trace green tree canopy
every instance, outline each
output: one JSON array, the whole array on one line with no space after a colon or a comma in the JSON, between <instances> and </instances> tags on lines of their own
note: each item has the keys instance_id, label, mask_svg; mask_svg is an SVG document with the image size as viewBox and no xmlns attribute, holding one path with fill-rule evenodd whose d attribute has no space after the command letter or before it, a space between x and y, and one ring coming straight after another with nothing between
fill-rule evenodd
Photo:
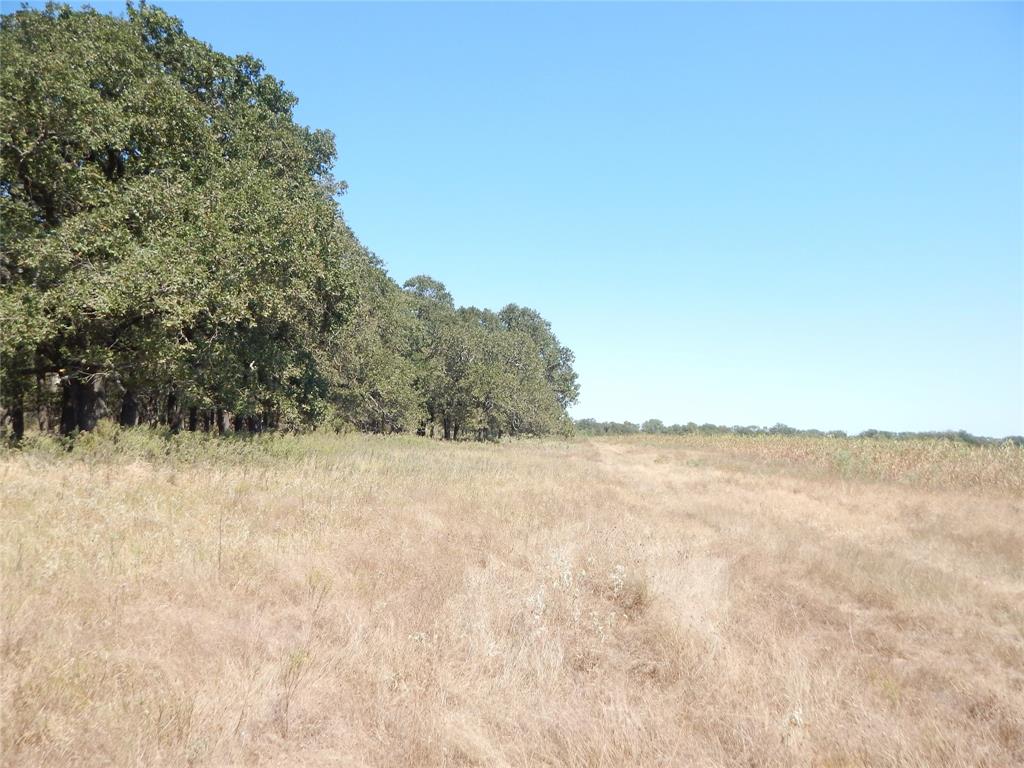
<instances>
[{"instance_id":1,"label":"green tree canopy","mask_svg":"<svg viewBox=\"0 0 1024 768\"><path fill-rule=\"evenodd\" d=\"M302 427L339 419L363 430L394 431L441 425L446 436L550 431L565 420L564 409L578 394L571 352L557 343L548 323L535 312L512 304L499 312L457 308L443 284L421 274L400 288L346 226L335 199L346 187L333 177L334 135L298 125L292 113L297 99L251 55L227 56L186 35L180 21L154 6L129 4L125 18L55 4L6 14L0 22L0 280L2 404L19 436L27 402L48 425L51 406L61 433L90 429L106 412L128 426L142 421L225 427L230 413L237 428Z\"/></svg>"}]
</instances>

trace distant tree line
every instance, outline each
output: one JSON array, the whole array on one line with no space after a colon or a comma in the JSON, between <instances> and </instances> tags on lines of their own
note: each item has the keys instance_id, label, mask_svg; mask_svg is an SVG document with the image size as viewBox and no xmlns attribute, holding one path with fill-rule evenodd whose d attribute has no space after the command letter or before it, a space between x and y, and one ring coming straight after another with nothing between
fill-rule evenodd
<instances>
[{"instance_id":1,"label":"distant tree line","mask_svg":"<svg viewBox=\"0 0 1024 768\"><path fill-rule=\"evenodd\" d=\"M753 436L760 435L789 435L843 438L849 437L891 439L941 439L979 445L1008 442L1024 446L1024 436L997 438L976 436L965 431L897 432L869 429L852 436L841 430L822 431L816 429L800 430L780 423L771 427L761 426L724 426L707 423L699 424L694 423L665 425L660 419L649 419L640 424L629 422L601 422L590 418L577 420L573 423L578 434L589 436L643 434L657 434L684 435L688 434Z\"/></svg>"},{"instance_id":2,"label":"distant tree line","mask_svg":"<svg viewBox=\"0 0 1024 768\"><path fill-rule=\"evenodd\" d=\"M512 303L498 312L456 305L442 283L422 275L399 286L348 228L335 200L346 186L332 175L336 149L332 133L299 126L292 117L296 99L255 57L223 55L185 34L180 20L141 2L124 18L52 4L41 10L20 9L0 19L0 388L5 432L19 440L28 424L65 435L91 429L104 417L126 426L160 423L174 430L254 432L333 425L377 432L414 432L452 439L571 431L566 409L579 393L572 352L560 344L547 321L535 311Z\"/></svg>"}]
</instances>

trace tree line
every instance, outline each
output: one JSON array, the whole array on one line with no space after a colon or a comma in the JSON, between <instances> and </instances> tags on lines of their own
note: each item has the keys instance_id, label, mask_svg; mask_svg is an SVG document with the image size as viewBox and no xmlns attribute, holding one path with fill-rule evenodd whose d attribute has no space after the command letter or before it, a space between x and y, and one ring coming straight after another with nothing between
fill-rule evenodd
<instances>
[{"instance_id":1,"label":"tree line","mask_svg":"<svg viewBox=\"0 0 1024 768\"><path fill-rule=\"evenodd\" d=\"M588 436L650 434L685 435L689 434L754 436L759 435L789 435L811 437L900 439L940 439L979 445L1009 442L1024 447L1024 436L997 438L978 436L962 430L920 432L904 431L897 432L873 429L865 430L853 436L842 430L797 429L781 423L771 426L725 426L708 423L698 424L693 422L667 425L660 419L649 419L640 424L629 422L598 421L590 417L574 421L576 433Z\"/></svg>"},{"instance_id":2,"label":"tree line","mask_svg":"<svg viewBox=\"0 0 1024 768\"><path fill-rule=\"evenodd\" d=\"M571 354L538 312L512 303L498 311L457 306L443 284L425 275L398 285L346 224L336 200L346 187L332 175L336 151L333 134L298 125L292 115L297 99L253 57L224 55L186 34L180 21L154 6L128 4L125 18L51 3L42 10L21 9L0 18L0 392L7 435L20 440L28 424L65 435L92 429L104 417L124 425L161 424L175 430L254 432L333 425L377 432L416 432L451 439L571 431L566 409L580 393Z\"/></svg>"}]
</instances>

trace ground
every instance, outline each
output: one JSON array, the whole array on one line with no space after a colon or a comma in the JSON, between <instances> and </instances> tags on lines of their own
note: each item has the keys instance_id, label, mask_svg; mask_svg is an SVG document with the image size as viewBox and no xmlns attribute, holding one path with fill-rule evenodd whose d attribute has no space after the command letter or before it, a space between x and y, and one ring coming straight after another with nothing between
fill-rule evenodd
<instances>
[{"instance_id":1,"label":"ground","mask_svg":"<svg viewBox=\"0 0 1024 768\"><path fill-rule=\"evenodd\" d=\"M114 435L65 453L32 449L0 456L3 491L2 744L4 765L113 765L850 766L1021 765L1024 761L1024 470L1021 448L892 448L864 443L649 438L444 444L423 439L317 435L261 441L184 441L168 450Z\"/></svg>"}]
</instances>

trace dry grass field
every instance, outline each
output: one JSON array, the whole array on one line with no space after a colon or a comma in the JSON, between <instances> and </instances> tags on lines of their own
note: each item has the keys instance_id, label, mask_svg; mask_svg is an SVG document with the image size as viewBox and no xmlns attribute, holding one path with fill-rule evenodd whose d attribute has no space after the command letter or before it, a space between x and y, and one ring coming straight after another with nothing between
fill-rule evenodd
<instances>
[{"instance_id":1,"label":"dry grass field","mask_svg":"<svg viewBox=\"0 0 1024 768\"><path fill-rule=\"evenodd\" d=\"M217 443L182 437L166 451L155 437L86 438L71 455L35 448L2 456L2 764L9 766L1011 766L1024 764L1024 455L1021 448L789 438L682 438L443 444L422 439L319 435Z\"/></svg>"}]
</instances>

